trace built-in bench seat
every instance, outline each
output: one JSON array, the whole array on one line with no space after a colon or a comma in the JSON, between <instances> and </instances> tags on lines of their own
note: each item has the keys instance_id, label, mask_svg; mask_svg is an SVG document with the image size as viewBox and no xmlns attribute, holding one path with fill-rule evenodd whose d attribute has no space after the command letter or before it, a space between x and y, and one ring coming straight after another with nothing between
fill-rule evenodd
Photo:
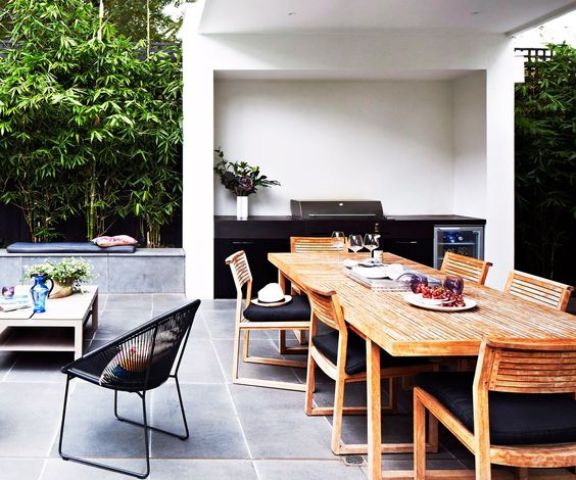
<instances>
[{"instance_id":1,"label":"built-in bench seat","mask_svg":"<svg viewBox=\"0 0 576 480\"><path fill-rule=\"evenodd\" d=\"M52 246L50 250L15 250L0 249L0 286L12 285L26 281L23 276L27 266L47 261L57 262L63 258L70 257L86 259L92 266L93 278L90 283L98 285L100 293L185 293L185 257L184 250L180 248L139 248L135 250L121 251L116 249L124 247L102 248L91 246L87 242L80 245L91 248L80 251L71 249L71 243L65 244L67 248L60 250L53 249L54 243L46 244ZM19 244L12 244L11 247Z\"/></svg>"}]
</instances>

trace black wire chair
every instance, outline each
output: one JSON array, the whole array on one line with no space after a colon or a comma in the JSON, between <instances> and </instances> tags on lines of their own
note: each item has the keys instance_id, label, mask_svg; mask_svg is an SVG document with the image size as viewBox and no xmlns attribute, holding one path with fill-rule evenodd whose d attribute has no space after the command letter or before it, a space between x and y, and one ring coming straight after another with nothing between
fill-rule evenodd
<instances>
[{"instance_id":1,"label":"black wire chair","mask_svg":"<svg viewBox=\"0 0 576 480\"><path fill-rule=\"evenodd\" d=\"M153 319L103 346L90 352L79 359L63 367L62 370L67 376L59 442L59 454L64 459L140 478L146 478L150 472L150 449L147 431L152 430L185 440L190 436L183 404L181 391L177 375L193 321L200 304L200 300L196 300ZM146 469L144 473L132 471L66 454L62 450L67 405L70 380L77 378L114 391L114 414L118 420L143 428L146 460ZM169 378L174 378L178 395L184 426L184 434L179 434L148 425L146 403L146 392L162 385ZM121 417L118 413L118 391L137 393L142 402L143 423L138 422Z\"/></svg>"}]
</instances>

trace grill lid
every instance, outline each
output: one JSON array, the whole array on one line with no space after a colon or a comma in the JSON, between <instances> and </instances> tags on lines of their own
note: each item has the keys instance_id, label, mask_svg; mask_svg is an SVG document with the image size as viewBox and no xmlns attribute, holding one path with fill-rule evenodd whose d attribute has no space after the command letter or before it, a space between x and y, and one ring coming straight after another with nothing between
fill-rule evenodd
<instances>
[{"instance_id":1,"label":"grill lid","mask_svg":"<svg viewBox=\"0 0 576 480\"><path fill-rule=\"evenodd\" d=\"M291 200L291 212L293 218L304 219L343 218L369 219L384 218L381 202L376 200L342 200L320 201Z\"/></svg>"}]
</instances>

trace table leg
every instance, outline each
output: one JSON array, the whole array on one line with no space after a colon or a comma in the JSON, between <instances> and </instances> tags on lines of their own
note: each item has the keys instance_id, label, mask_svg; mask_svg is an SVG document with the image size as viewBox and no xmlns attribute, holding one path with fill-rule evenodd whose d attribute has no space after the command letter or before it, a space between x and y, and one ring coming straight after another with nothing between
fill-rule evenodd
<instances>
[{"instance_id":1,"label":"table leg","mask_svg":"<svg viewBox=\"0 0 576 480\"><path fill-rule=\"evenodd\" d=\"M78 321L74 328L74 358L75 360L82 357L83 349L83 323Z\"/></svg>"},{"instance_id":2,"label":"table leg","mask_svg":"<svg viewBox=\"0 0 576 480\"><path fill-rule=\"evenodd\" d=\"M381 390L380 367L380 347L367 338L366 343L367 367L367 409L368 431L368 480L381 480L381 445L382 441L381 428Z\"/></svg>"},{"instance_id":3,"label":"table leg","mask_svg":"<svg viewBox=\"0 0 576 480\"><path fill-rule=\"evenodd\" d=\"M95 332L98 328L99 311L98 306L98 293L96 293L92 306L91 313L91 323L93 331Z\"/></svg>"}]
</instances>

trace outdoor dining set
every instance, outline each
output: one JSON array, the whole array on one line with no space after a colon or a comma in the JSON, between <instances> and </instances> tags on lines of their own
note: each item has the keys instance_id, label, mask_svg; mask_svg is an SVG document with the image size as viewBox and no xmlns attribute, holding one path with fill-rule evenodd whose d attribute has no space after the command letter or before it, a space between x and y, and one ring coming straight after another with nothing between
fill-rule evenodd
<instances>
[{"instance_id":1,"label":"outdoor dining set","mask_svg":"<svg viewBox=\"0 0 576 480\"><path fill-rule=\"evenodd\" d=\"M227 258L237 289L233 367L233 383L246 385L304 391L303 410L308 415L333 415L331 447L335 455L368 454L368 478L477 478L528 478L529 468L560 469L576 466L576 321L566 310L573 287L516 271L510 272L503 292L484 285L492 264L448 251L439 271L387 252L377 252L377 260L366 254L349 253L341 238L292 237L290 253L268 253L268 259L278 270L278 284L269 285L257 293L252 291L253 277L245 252L239 251ZM426 470L426 452L438 452L439 421L475 456L475 471ZM380 416L397 410L397 389L413 390L413 442L386 443L387 421ZM306 384L247 377L241 371L243 362L279 366L307 368ZM267 358L251 354L250 334L259 331L279 331L278 358ZM367 444L346 444L342 438L343 415L367 415ZM334 404L330 407L321 407L315 403L316 367L335 382ZM382 471L382 453L414 453L413 471ZM367 382L367 406L346 406L345 386L354 382ZM392 270L391 266L399 268L405 278L379 280L373 269ZM307 350L307 362L288 358ZM553 478L572 478L569 470L560 470ZM381 381L387 386L387 405L382 402ZM367 281L358 281L358 271L367 271ZM296 337L289 345L287 338L291 331ZM491 469L491 464L512 467ZM539 474L530 470L530 478Z\"/></svg>"}]
</instances>

